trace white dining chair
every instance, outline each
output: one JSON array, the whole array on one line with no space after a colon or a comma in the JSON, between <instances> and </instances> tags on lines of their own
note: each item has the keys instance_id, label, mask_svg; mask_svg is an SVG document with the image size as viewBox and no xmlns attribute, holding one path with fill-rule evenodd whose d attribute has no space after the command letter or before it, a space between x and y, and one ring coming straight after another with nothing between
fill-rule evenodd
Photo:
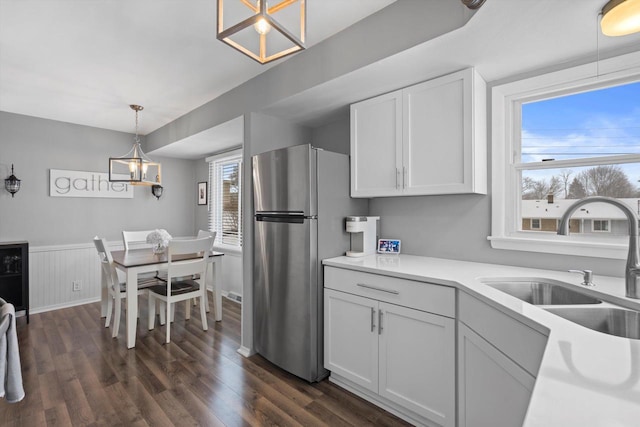
<instances>
[{"instance_id":1,"label":"white dining chair","mask_svg":"<svg viewBox=\"0 0 640 427\"><path fill-rule=\"evenodd\" d=\"M149 234L155 230L143 230L141 231L122 231L122 237L125 250L136 248L142 248L151 247L151 244L147 243L146 239Z\"/></svg>"},{"instance_id":2,"label":"white dining chair","mask_svg":"<svg viewBox=\"0 0 640 427\"><path fill-rule=\"evenodd\" d=\"M155 230L129 231L122 230L122 238L125 251L126 250L142 248L150 248L152 245L146 242L147 236ZM166 271L155 271L157 272L145 273L140 275L142 278L151 279L153 278L162 280L166 280L165 275Z\"/></svg>"},{"instance_id":3,"label":"white dining chair","mask_svg":"<svg viewBox=\"0 0 640 427\"><path fill-rule=\"evenodd\" d=\"M210 237L212 238L212 241L210 251L213 251L213 247L217 233L216 231L198 230L197 238ZM207 262L206 266L205 275L205 279L203 283L207 290L207 282L206 282L208 275L208 270L210 267L210 262ZM205 291L205 295L207 295L207 298L205 298L205 306L206 312L210 312L209 304L208 295ZM197 303L194 299L194 305Z\"/></svg>"},{"instance_id":4,"label":"white dining chair","mask_svg":"<svg viewBox=\"0 0 640 427\"><path fill-rule=\"evenodd\" d=\"M185 301L186 320L190 319L190 298L200 298L200 311L203 330L208 330L204 299L206 298L205 275L208 255L213 241L212 237L199 238L201 239L171 240L167 249L168 267L167 282L149 287L149 310L148 327L151 331L155 325L156 301L161 301L160 323L166 325L166 343L170 343L170 330L172 305L181 301ZM180 260L180 255L197 253L201 255L194 259Z\"/></svg>"},{"instance_id":5,"label":"white dining chair","mask_svg":"<svg viewBox=\"0 0 640 427\"><path fill-rule=\"evenodd\" d=\"M114 321L112 333L113 338L117 337L120 323L122 301L126 296L126 283L120 281L117 272L110 250L107 248L106 239L95 236L93 240L99 256L103 273L106 280L106 285L108 290L107 313L105 323L105 328L110 326L113 307L115 305ZM158 279L138 277L138 289L137 296L146 293L149 287L164 282Z\"/></svg>"}]
</instances>

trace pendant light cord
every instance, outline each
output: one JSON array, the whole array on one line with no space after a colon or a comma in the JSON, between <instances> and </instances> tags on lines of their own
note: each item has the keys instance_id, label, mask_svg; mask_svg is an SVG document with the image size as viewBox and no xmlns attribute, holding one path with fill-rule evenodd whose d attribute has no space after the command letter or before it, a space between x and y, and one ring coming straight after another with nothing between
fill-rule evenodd
<instances>
[{"instance_id":1,"label":"pendant light cord","mask_svg":"<svg viewBox=\"0 0 640 427\"><path fill-rule=\"evenodd\" d=\"M600 21L602 17L602 13L599 13L596 17L596 56L597 54L596 61L596 78L598 79L600 75L599 65L600 59L599 41L600 25Z\"/></svg>"}]
</instances>

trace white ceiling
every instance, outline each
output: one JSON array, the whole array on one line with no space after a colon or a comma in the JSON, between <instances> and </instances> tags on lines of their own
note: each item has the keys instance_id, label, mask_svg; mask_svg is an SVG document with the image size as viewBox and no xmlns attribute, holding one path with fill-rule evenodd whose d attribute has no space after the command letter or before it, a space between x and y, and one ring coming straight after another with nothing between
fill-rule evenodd
<instances>
[{"instance_id":1,"label":"white ceiling","mask_svg":"<svg viewBox=\"0 0 640 427\"><path fill-rule=\"evenodd\" d=\"M164 125L246 81L281 61L266 65L260 65L215 38L216 0L0 0L0 110L102 128L130 132L134 132L134 115L127 105L138 104L146 108L140 115L140 133L144 135ZM307 0L307 46L311 46L390 4L396 0Z\"/></svg>"},{"instance_id":2,"label":"white ceiling","mask_svg":"<svg viewBox=\"0 0 640 427\"><path fill-rule=\"evenodd\" d=\"M487 0L484 4L464 27L387 58L270 106L263 112L313 127L330 121L348 111L348 104L448 73L473 66L487 82L493 82L536 70L562 67L565 63L592 61L613 53L640 50L640 33L621 37L606 37L599 32L598 15L607 0Z\"/></svg>"},{"instance_id":3,"label":"white ceiling","mask_svg":"<svg viewBox=\"0 0 640 427\"><path fill-rule=\"evenodd\" d=\"M215 39L215 0L91 0L0 0L0 110L133 133L133 114L126 105L136 103L146 106L141 118L141 134L147 134L270 68L258 64ZM465 27L271 105L265 112L311 126L320 125L344 113L349 103L473 65L488 82L576 61L595 60L599 51L601 56L640 49L640 34L615 38L603 36L598 30L597 15L607 0L488 0ZM389 0L308 0L308 45L314 44L393 2ZM155 151L157 155L187 158L197 158L242 140L240 122L235 120Z\"/></svg>"}]
</instances>

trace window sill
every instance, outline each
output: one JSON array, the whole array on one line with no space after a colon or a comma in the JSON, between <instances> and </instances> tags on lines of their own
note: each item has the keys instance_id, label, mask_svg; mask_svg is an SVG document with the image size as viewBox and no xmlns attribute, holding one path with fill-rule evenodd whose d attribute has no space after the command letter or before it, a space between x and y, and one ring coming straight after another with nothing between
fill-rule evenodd
<instances>
[{"instance_id":1,"label":"window sill","mask_svg":"<svg viewBox=\"0 0 640 427\"><path fill-rule=\"evenodd\" d=\"M242 247L227 245L221 245L223 244L218 245L214 244L213 249L215 251L224 252L222 253L228 254L241 255L242 253Z\"/></svg>"},{"instance_id":2,"label":"window sill","mask_svg":"<svg viewBox=\"0 0 640 427\"><path fill-rule=\"evenodd\" d=\"M628 252L628 242L626 238L624 243L583 241L560 236L551 236L548 238L534 238L527 236L489 236L492 248L498 249L524 251L577 256L626 260Z\"/></svg>"}]
</instances>

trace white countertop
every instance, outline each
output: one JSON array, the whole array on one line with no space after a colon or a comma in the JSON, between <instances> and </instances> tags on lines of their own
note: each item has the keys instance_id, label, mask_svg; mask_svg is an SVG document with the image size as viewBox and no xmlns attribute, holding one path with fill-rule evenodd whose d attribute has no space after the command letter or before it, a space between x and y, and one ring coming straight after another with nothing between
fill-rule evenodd
<instances>
[{"instance_id":1,"label":"white countertop","mask_svg":"<svg viewBox=\"0 0 640 427\"><path fill-rule=\"evenodd\" d=\"M583 327L483 284L481 278L545 278L573 284L583 292L625 307L640 310L640 300L625 298L624 279L594 275L595 288L581 287L582 276L573 273L405 255L372 255L360 258L339 257L323 260L325 265L456 287L480 298L486 302L549 336L525 420L524 426L564 427L573 426L640 426L640 340L628 339L612 336Z\"/></svg>"}]
</instances>

